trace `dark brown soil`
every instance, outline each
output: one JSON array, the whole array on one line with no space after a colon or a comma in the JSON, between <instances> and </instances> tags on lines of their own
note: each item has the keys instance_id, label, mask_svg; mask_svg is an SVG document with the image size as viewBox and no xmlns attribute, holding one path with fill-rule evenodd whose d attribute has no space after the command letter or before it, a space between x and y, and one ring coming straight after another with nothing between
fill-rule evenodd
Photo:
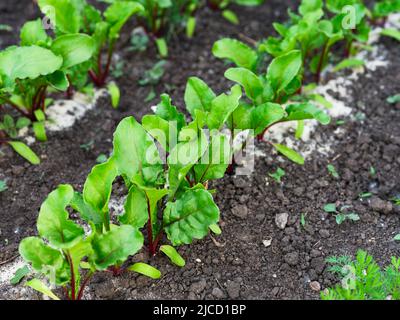
<instances>
[{"instance_id":1,"label":"dark brown soil","mask_svg":"<svg viewBox=\"0 0 400 320\"><path fill-rule=\"evenodd\" d=\"M221 210L223 235L209 238L178 249L188 262L183 270L173 266L161 255L149 260L145 250L133 259L150 262L163 272L164 277L156 282L130 273L116 279L105 273L96 276L90 285L88 297L102 299L237 299L317 299L320 294L310 289L310 281L318 281L322 289L333 284L337 279L327 272L324 260L328 255L353 254L360 248L368 250L379 262L387 264L391 255L400 255L400 244L393 241L393 236L400 232L400 210L389 202L390 197L400 194L400 106L389 105L385 98L400 92L400 66L398 44L386 38L380 42L381 49L388 51L389 67L362 75L352 88L352 100L347 102L353 109L352 115L362 112L366 115L364 121L347 118L338 134L336 122L327 127L319 127L312 137L320 144L332 143L330 157L314 152L302 167L280 159L275 155L257 158L255 171L251 177L227 177L212 186L218 189L216 200ZM79 191L98 154L110 152L113 129L123 116L132 115L140 119L157 100L147 103L143 102L149 91L149 87L140 87L137 83L143 72L157 62L155 49L151 48L147 53L139 54L123 49L119 52L125 63L124 77L117 80L122 92L122 107L116 111L111 108L109 101L105 98L69 131L50 134L48 142L32 146L43 159L41 166L30 166L8 149L0 149L4 154L0 159L0 179L6 179L10 188L0 194L0 262L14 256L21 237L35 234L35 224L39 206L50 191L61 183L70 183ZM271 22L286 18L286 2L294 7L297 2L271 0L261 7L236 9L242 22L240 26L231 25L214 12L205 9L200 12L198 33L193 40L182 38L172 40L166 73L161 84L156 87L157 93L169 92L177 106L183 107L182 97L187 77L194 75L201 77L217 92L225 91L230 84L223 78L224 63L215 59L210 52L214 41L224 36L259 38L271 33ZM333 217L323 212L322 207L328 202L335 202L339 205L349 204L362 220L356 222L346 222L338 227ZM0 15L7 17L5 22L18 28L31 13L30 5L21 6L19 13L8 11L16 2L6 1L0 5ZM276 170L277 164L287 172L281 185L269 178L266 186L267 174ZM289 213L289 222L283 231L274 222L275 214ZM326 167L328 163L334 164L341 178L337 179L330 176ZM358 194L367 190L375 194L372 198L360 200ZM259 147L268 155L272 152L268 146L260 143ZM9 45L14 38L0 35L0 39ZM93 141L91 149L86 151L79 146ZM377 177L372 177L368 171L372 165L376 169ZM272 238L271 246L265 247L262 240ZM300 214L305 213L305 228L300 223ZM128 29L122 39L127 39Z\"/></svg>"}]
</instances>

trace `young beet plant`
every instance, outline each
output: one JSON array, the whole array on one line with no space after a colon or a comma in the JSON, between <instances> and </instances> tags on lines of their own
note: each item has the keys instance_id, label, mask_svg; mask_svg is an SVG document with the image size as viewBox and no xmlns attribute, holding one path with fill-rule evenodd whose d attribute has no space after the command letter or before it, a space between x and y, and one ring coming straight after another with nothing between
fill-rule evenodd
<instances>
[{"instance_id":1,"label":"young beet plant","mask_svg":"<svg viewBox=\"0 0 400 320\"><path fill-rule=\"evenodd\" d=\"M292 50L272 60L265 73L257 71L260 58L257 52L241 42L228 38L217 41L214 45L213 53L216 57L227 59L235 63L237 67L228 69L225 73L225 77L237 83L243 87L246 95L228 119L227 124L233 133L234 129L251 130L262 140L266 132L273 126L279 123L290 121L300 121L308 119L316 119L322 124L330 123L330 117L310 102L293 103L289 100L301 90L303 76L302 53L298 50ZM293 150L283 145L270 143L276 150L296 163L303 164L304 159ZM210 94L210 89L205 86L197 79L192 79L192 85L201 97Z\"/></svg>"},{"instance_id":2,"label":"young beet plant","mask_svg":"<svg viewBox=\"0 0 400 320\"><path fill-rule=\"evenodd\" d=\"M69 74L72 82L78 89L82 89L87 84L88 75L96 87L102 87L107 83L107 79L109 75L114 51L121 30L131 16L142 11L143 7L138 2L130 1L117 1L111 5L102 13L93 6L88 4L85 0L70 1L66 0L39 0L38 3L41 10L48 18L55 28L56 35L69 35L81 32L91 36L94 42L94 53L92 58L88 62L73 69ZM106 59L102 58L104 53L106 53Z\"/></svg>"},{"instance_id":3,"label":"young beet plant","mask_svg":"<svg viewBox=\"0 0 400 320\"><path fill-rule=\"evenodd\" d=\"M19 247L19 251L24 260L31 264L33 270L38 277L28 281L27 285L53 299L60 299L41 278L46 278L51 285L62 287L66 298L72 300L80 300L83 296L85 288L94 274L125 262L129 256L133 255L140 250L143 244L143 236L137 229L129 225L120 226L107 224L106 228L102 229L102 223L105 218L97 211L89 207L82 199L79 193L75 193L71 185L61 185L50 194L41 207L37 223L39 237L29 237L22 240ZM160 277L159 270L143 263L137 263L129 267L129 270L136 271L154 278ZM69 218L67 208L74 209L79 213L84 220L89 221L90 233L86 233L84 228ZM94 193L91 197L102 196Z\"/></svg>"},{"instance_id":4,"label":"young beet plant","mask_svg":"<svg viewBox=\"0 0 400 320\"><path fill-rule=\"evenodd\" d=\"M303 65L315 75L315 80L318 84L320 80L321 73L328 63L331 52L331 47L336 43L344 38L342 24L343 16L338 14L337 18L330 19L324 18L325 14L323 8L323 4L322 0L312 1L314 0L303 0L299 8L298 14L289 11L290 19L286 24L274 23L273 25L279 36L277 37L269 37L259 45L259 51L268 53L274 57L278 57L286 54L292 50L300 50L303 61Z\"/></svg>"},{"instance_id":5,"label":"young beet plant","mask_svg":"<svg viewBox=\"0 0 400 320\"><path fill-rule=\"evenodd\" d=\"M10 107L17 111L23 118L25 123L29 120L32 124L36 138L41 141L47 140L45 129L45 112L48 104L47 93L51 91L66 91L69 86L68 74L73 67L81 64L90 59L94 51L94 44L92 38L83 34L74 34L57 37L53 39L48 36L43 28L42 21L40 19L33 21L29 21L22 27L20 35L20 46L12 46L0 52L0 105ZM7 125L3 125L1 136L3 143L7 138L16 138L7 129ZM16 125L20 128L21 120Z\"/></svg>"}]
</instances>

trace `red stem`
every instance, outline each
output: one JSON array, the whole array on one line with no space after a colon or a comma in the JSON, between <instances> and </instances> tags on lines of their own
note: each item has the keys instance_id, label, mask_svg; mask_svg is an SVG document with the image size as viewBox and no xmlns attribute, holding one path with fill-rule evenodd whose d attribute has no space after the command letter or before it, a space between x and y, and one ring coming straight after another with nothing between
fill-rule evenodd
<instances>
[{"instance_id":1,"label":"red stem","mask_svg":"<svg viewBox=\"0 0 400 320\"><path fill-rule=\"evenodd\" d=\"M318 65L316 75L316 83L319 84L320 80L321 73L324 59L325 59L325 56L327 47L327 43L325 43L322 51L320 59Z\"/></svg>"},{"instance_id":2,"label":"red stem","mask_svg":"<svg viewBox=\"0 0 400 320\"><path fill-rule=\"evenodd\" d=\"M71 300L76 300L76 290L75 285L76 287L75 280L74 268L73 264L72 259L69 253L67 255L67 259L70 265L71 277Z\"/></svg>"},{"instance_id":3,"label":"red stem","mask_svg":"<svg viewBox=\"0 0 400 320\"><path fill-rule=\"evenodd\" d=\"M90 272L86 277L83 282L80 288L78 295L77 300L81 300L84 292L84 290L92 276L93 276L93 273Z\"/></svg>"}]
</instances>

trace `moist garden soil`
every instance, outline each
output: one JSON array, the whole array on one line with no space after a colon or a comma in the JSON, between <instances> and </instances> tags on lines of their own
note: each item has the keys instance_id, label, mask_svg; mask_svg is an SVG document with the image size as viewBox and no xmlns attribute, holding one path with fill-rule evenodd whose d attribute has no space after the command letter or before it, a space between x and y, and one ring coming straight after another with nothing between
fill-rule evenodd
<instances>
[{"instance_id":1,"label":"moist garden soil","mask_svg":"<svg viewBox=\"0 0 400 320\"><path fill-rule=\"evenodd\" d=\"M146 261L159 268L163 274L162 279L154 280L131 273L116 277L106 273L96 274L87 290L87 298L96 299L319 299L318 286L322 289L334 285L339 280L328 271L325 260L328 256L346 254L353 256L359 248L365 249L375 257L380 264L388 264L392 255L400 256L400 243L393 241L393 236L400 232L400 210L388 200L400 193L400 105L391 105L386 102L387 97L400 92L400 50L398 44L389 39L381 39L378 46L387 52L388 67L365 73L350 87L352 115L339 125L335 118L329 126L319 126L310 138L322 146L330 145L329 156L316 151L307 157L305 166L299 166L274 154L267 144L260 142L256 146L268 156L256 157L255 169L252 175L243 177L227 176L210 187L217 189L216 201L220 208L222 235L208 237L189 246L183 246L178 249L188 263L182 268L174 267L162 254L150 259L145 248L132 261ZM18 253L18 243L23 237L36 234L35 226L39 208L46 196L61 183L70 183L78 190L82 190L84 181L100 154L109 154L112 147L112 134L119 121L124 117L132 115L140 120L158 100L144 102L151 88L138 86L138 79L157 61L155 48L149 48L144 54L128 51L130 29L128 25L122 36L118 58L124 61L124 75L116 80L122 91L121 107L117 110L113 110L107 97L101 98L95 108L91 110L69 130L50 133L48 143L35 143L32 148L41 156L42 164L32 167L7 148L1 148L0 167L0 179L7 180L8 189L0 194L0 262L11 261ZM199 10L197 35L191 40L183 37L172 39L165 75L155 90L158 94L166 92L172 96L174 104L183 110L183 93L188 76L197 76L203 79L218 93L227 90L230 84L222 75L227 65L211 56L212 44L221 37L229 36L246 41L257 40L272 33L272 22L285 20L288 6L295 8L298 2L272 0L257 8L234 7L241 21L240 26L234 26L207 8ZM29 0L19 1L2 1L0 8L1 23L11 24L17 32L25 20L37 17L38 13ZM323 212L323 205L332 202L342 205L352 205L351 210L359 214L360 221L337 225L333 216ZM3 287L0 293L2 299L39 298L37 294L17 288ZM17 41L17 35L2 32L0 36L2 48ZM268 177L268 173L274 172L278 166L287 171L280 184ZM290 216L284 229L279 229L275 222L276 215L286 213ZM326 168L329 163L335 166L339 174L338 180L331 176ZM360 199L361 192L370 192L374 195L367 199ZM117 184L115 194L121 193L122 186ZM375 167L376 175L370 175L370 167ZM305 218L305 225L301 223L301 213Z\"/></svg>"}]
</instances>

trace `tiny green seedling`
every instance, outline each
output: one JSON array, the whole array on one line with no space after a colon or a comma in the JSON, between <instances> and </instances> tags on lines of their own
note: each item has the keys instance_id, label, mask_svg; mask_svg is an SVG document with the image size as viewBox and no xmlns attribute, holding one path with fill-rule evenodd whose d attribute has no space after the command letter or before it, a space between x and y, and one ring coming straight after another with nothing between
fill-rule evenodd
<instances>
[{"instance_id":1,"label":"tiny green seedling","mask_svg":"<svg viewBox=\"0 0 400 320\"><path fill-rule=\"evenodd\" d=\"M27 265L24 265L24 266L18 269L15 273L13 277L14 278L11 278L10 282L12 285L16 285L16 284L20 283L21 280L29 274L31 273L31 271Z\"/></svg>"},{"instance_id":2,"label":"tiny green seedling","mask_svg":"<svg viewBox=\"0 0 400 320\"><path fill-rule=\"evenodd\" d=\"M301 213L300 219L300 223L303 228L305 228L306 222L306 215L305 213Z\"/></svg>"},{"instance_id":3,"label":"tiny green seedling","mask_svg":"<svg viewBox=\"0 0 400 320\"><path fill-rule=\"evenodd\" d=\"M142 86L151 85L153 86L158 84L165 73L165 69L166 61L164 60L160 60L160 61L156 63L153 67L145 71L143 77L139 80L139 84Z\"/></svg>"},{"instance_id":4,"label":"tiny green seedling","mask_svg":"<svg viewBox=\"0 0 400 320\"><path fill-rule=\"evenodd\" d=\"M349 220L354 222L360 220L360 219L359 215L353 212L347 212L348 207L350 206L343 206L338 210L335 203L329 203L324 206L324 211L328 213L334 214L336 223L339 225L343 223L344 221Z\"/></svg>"},{"instance_id":5,"label":"tiny green seedling","mask_svg":"<svg viewBox=\"0 0 400 320\"><path fill-rule=\"evenodd\" d=\"M100 164L106 162L108 158L107 157L105 154L100 154L96 159L96 163Z\"/></svg>"},{"instance_id":6,"label":"tiny green seedling","mask_svg":"<svg viewBox=\"0 0 400 320\"><path fill-rule=\"evenodd\" d=\"M372 194L371 192L363 192L359 194L359 198L364 199L369 198L373 195Z\"/></svg>"},{"instance_id":7,"label":"tiny green seedling","mask_svg":"<svg viewBox=\"0 0 400 320\"><path fill-rule=\"evenodd\" d=\"M284 170L279 167L278 167L276 171L277 172L267 174L277 182L280 183L282 182L282 177L286 174Z\"/></svg>"},{"instance_id":8,"label":"tiny green seedling","mask_svg":"<svg viewBox=\"0 0 400 320\"><path fill-rule=\"evenodd\" d=\"M396 95L391 96L387 98L387 102L390 104L393 104L400 103L400 94L396 94Z\"/></svg>"},{"instance_id":9,"label":"tiny green seedling","mask_svg":"<svg viewBox=\"0 0 400 320\"><path fill-rule=\"evenodd\" d=\"M344 277L348 274L348 270L344 267L351 263L351 257L347 255L342 255L340 256L332 256L328 257L325 261L329 264L329 266L327 270L332 273L336 274L342 277Z\"/></svg>"},{"instance_id":10,"label":"tiny green seedling","mask_svg":"<svg viewBox=\"0 0 400 320\"><path fill-rule=\"evenodd\" d=\"M393 239L396 241L400 241L400 234L397 234Z\"/></svg>"},{"instance_id":11,"label":"tiny green seedling","mask_svg":"<svg viewBox=\"0 0 400 320\"><path fill-rule=\"evenodd\" d=\"M142 52L146 50L148 46L149 41L149 37L146 34L138 32L135 32L131 34L130 45L129 50L132 51Z\"/></svg>"},{"instance_id":12,"label":"tiny green seedling","mask_svg":"<svg viewBox=\"0 0 400 320\"><path fill-rule=\"evenodd\" d=\"M393 197L391 200L395 205L400 206L400 196L395 196L397 197Z\"/></svg>"},{"instance_id":13,"label":"tiny green seedling","mask_svg":"<svg viewBox=\"0 0 400 320\"><path fill-rule=\"evenodd\" d=\"M8 188L7 184L5 180L0 180L0 192L3 192L7 190Z\"/></svg>"},{"instance_id":14,"label":"tiny green seedling","mask_svg":"<svg viewBox=\"0 0 400 320\"><path fill-rule=\"evenodd\" d=\"M327 167L328 171L330 175L337 179L339 178L339 175L336 169L332 164L328 164Z\"/></svg>"}]
</instances>

